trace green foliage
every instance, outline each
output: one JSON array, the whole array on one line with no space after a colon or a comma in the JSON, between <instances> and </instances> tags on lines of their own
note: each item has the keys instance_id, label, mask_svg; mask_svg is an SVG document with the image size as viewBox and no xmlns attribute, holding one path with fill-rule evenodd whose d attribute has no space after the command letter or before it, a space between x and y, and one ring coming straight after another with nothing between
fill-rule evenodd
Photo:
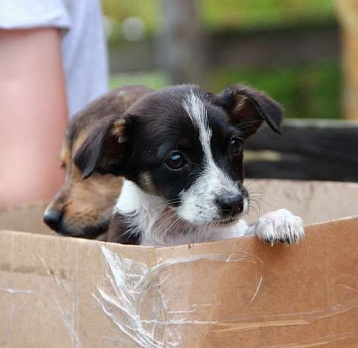
<instances>
[{"instance_id":1,"label":"green foliage","mask_svg":"<svg viewBox=\"0 0 358 348\"><path fill-rule=\"evenodd\" d=\"M341 82L341 76L338 62L322 62L318 64L309 64L302 67L280 67L257 70L242 69L242 70L223 70L212 72L208 75L210 76L205 87L209 90L216 92L220 91L230 84L237 83L244 83L265 92L281 103L285 110L285 114L287 118L313 118L336 119L341 118L341 102L340 98ZM161 88L168 84L164 74L159 72L154 73L138 74L119 74L111 77L111 88L131 84L141 84L156 89Z\"/></svg>"},{"instance_id":2,"label":"green foliage","mask_svg":"<svg viewBox=\"0 0 358 348\"><path fill-rule=\"evenodd\" d=\"M156 89L160 89L168 84L164 74L160 72L152 72L150 73L124 73L112 75L110 79L110 89L126 85L143 85L150 88Z\"/></svg>"},{"instance_id":3,"label":"green foliage","mask_svg":"<svg viewBox=\"0 0 358 348\"><path fill-rule=\"evenodd\" d=\"M334 0L230 0L198 0L200 3L201 12L204 24L208 28L220 29L225 28L248 28L267 25L275 25L295 22L316 21L334 17ZM144 21L147 31L153 32L160 21L161 12L160 9L162 0L102 0L104 14L108 17L119 23L125 19L132 16L138 16ZM182 1L180 0L170 0L173 1Z\"/></svg>"},{"instance_id":4,"label":"green foliage","mask_svg":"<svg viewBox=\"0 0 358 348\"><path fill-rule=\"evenodd\" d=\"M202 12L204 21L209 27L218 28L246 28L262 26L283 25L287 23L313 21L318 21L334 17L334 1L332 0L245 0L202 0Z\"/></svg>"},{"instance_id":5,"label":"green foliage","mask_svg":"<svg viewBox=\"0 0 358 348\"><path fill-rule=\"evenodd\" d=\"M279 67L257 70L232 70L220 71L212 73L208 83L208 88L214 91L219 91L225 88L228 84L237 83L244 83L256 88L265 92L277 100L284 106L286 117L291 118L315 118L336 119L341 117L341 74L338 62L320 62L322 63L310 64L300 67Z\"/></svg>"}]
</instances>

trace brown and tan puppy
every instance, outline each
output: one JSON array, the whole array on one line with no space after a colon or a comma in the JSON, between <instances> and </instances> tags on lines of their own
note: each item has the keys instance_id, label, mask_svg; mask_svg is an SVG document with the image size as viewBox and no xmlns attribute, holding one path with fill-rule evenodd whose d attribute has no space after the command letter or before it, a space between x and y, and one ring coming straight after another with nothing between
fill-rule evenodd
<instances>
[{"instance_id":1,"label":"brown and tan puppy","mask_svg":"<svg viewBox=\"0 0 358 348\"><path fill-rule=\"evenodd\" d=\"M122 178L111 174L103 175L94 175L86 180L82 180L82 173L73 161L76 152L90 133L102 122L111 117L120 115L137 100L152 90L141 86L126 86L115 90L94 101L73 117L67 128L61 153L61 162L66 172L64 184L46 209L43 220L51 229L60 234L68 236L87 238L96 238L104 234L107 230L113 207L122 187Z\"/></svg>"}]
</instances>

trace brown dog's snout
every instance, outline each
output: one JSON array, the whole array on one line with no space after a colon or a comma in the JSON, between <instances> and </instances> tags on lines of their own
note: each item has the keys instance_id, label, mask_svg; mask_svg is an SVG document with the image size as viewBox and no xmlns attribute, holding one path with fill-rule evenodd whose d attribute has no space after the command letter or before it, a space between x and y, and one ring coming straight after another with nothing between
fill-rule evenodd
<instances>
[{"instance_id":1,"label":"brown dog's snout","mask_svg":"<svg viewBox=\"0 0 358 348\"><path fill-rule=\"evenodd\" d=\"M63 216L64 214L62 210L54 209L47 209L44 214L43 216L43 220L45 224L51 228L53 230L58 231L60 226L62 222Z\"/></svg>"}]
</instances>

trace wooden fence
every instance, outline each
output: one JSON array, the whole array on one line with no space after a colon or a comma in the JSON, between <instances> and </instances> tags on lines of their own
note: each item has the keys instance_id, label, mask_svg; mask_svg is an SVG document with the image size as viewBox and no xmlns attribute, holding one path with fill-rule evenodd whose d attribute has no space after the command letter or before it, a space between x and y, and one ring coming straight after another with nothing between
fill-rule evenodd
<instances>
[{"instance_id":1,"label":"wooden fence","mask_svg":"<svg viewBox=\"0 0 358 348\"><path fill-rule=\"evenodd\" d=\"M346 121L309 121L289 120L284 124L282 135L278 136L269 129L265 127L248 142L245 156L246 170L246 176L252 178L270 178L312 180L347 181L358 181L358 123Z\"/></svg>"}]
</instances>

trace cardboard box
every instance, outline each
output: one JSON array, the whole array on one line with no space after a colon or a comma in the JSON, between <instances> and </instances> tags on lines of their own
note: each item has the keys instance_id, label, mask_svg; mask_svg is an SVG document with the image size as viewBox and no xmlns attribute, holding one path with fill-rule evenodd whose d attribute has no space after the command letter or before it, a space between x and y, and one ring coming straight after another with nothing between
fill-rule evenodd
<instances>
[{"instance_id":1,"label":"cardboard box","mask_svg":"<svg viewBox=\"0 0 358 348\"><path fill-rule=\"evenodd\" d=\"M0 346L8 347L249 347L358 347L358 217L352 216L358 212L358 184L303 182L260 180L247 183L252 193L261 193L261 212L285 207L302 216L308 225L304 242L289 247L282 245L271 247L253 238L245 238L166 248L129 246L40 234L46 232L40 220L43 206L37 205L0 213Z\"/></svg>"}]
</instances>

